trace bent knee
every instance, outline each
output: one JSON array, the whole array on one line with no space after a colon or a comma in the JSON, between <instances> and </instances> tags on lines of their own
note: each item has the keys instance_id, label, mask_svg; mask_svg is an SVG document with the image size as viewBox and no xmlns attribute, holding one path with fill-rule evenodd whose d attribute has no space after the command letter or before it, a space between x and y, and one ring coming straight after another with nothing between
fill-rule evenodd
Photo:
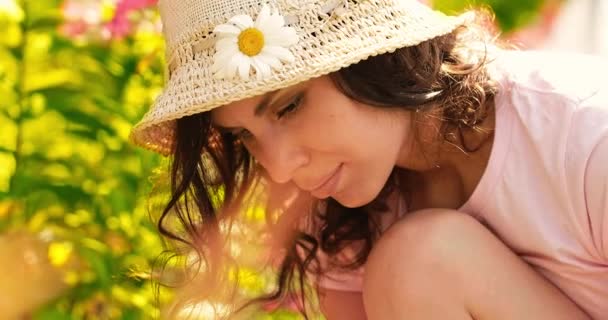
<instances>
[{"instance_id":1,"label":"bent knee","mask_svg":"<svg viewBox=\"0 0 608 320\"><path fill-rule=\"evenodd\" d=\"M481 234L487 232L483 226L472 217L464 213L452 210L442 209L430 209L409 213L383 233L380 239L374 246L366 263L364 279L364 291L374 291L378 293L387 289L387 285L399 285L401 290L408 290L402 286L410 286L412 291L419 290L418 286L428 282L428 278L433 277L438 280L443 277L447 278L459 259L471 256L471 250L475 250L473 244L482 238Z\"/></svg>"},{"instance_id":2,"label":"bent knee","mask_svg":"<svg viewBox=\"0 0 608 320\"><path fill-rule=\"evenodd\" d=\"M443 254L449 254L457 248L453 246L463 242L474 242L477 234L488 231L479 222L469 215L455 210L443 209L426 209L409 213L383 233L371 252L368 263L374 264L376 259L385 262L387 258L396 258L396 254L405 257L424 258L441 258ZM403 262L413 261L415 259L399 259Z\"/></svg>"}]
</instances>

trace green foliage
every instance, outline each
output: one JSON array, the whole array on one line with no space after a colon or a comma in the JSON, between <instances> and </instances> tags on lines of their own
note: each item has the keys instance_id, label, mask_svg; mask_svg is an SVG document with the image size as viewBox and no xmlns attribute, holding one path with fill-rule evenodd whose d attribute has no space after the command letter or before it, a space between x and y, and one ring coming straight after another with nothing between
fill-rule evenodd
<instances>
[{"instance_id":1,"label":"green foliage","mask_svg":"<svg viewBox=\"0 0 608 320\"><path fill-rule=\"evenodd\" d=\"M495 13L497 22L501 31L505 33L508 33L526 26L536 19L540 10L548 0L433 0L432 3L435 8L447 13L457 13L469 8L481 6L489 8Z\"/></svg>"},{"instance_id":2,"label":"green foliage","mask_svg":"<svg viewBox=\"0 0 608 320\"><path fill-rule=\"evenodd\" d=\"M0 55L0 125L2 131L0 142L0 229L7 235L24 231L44 240L47 245L40 256L47 257L67 288L51 303L34 314L34 319L74 319L93 318L132 319L151 318L156 312L152 287L146 278L151 264L162 248L145 207L150 186L147 178L160 161L158 156L130 145L128 141L129 130L145 111L162 85L162 41L157 33L152 37L134 37L122 40L80 44L62 37L57 31L62 20L59 1L28 1L0 14L0 21L3 31ZM22 287L11 290L47 290L23 279Z\"/></svg>"}]
</instances>

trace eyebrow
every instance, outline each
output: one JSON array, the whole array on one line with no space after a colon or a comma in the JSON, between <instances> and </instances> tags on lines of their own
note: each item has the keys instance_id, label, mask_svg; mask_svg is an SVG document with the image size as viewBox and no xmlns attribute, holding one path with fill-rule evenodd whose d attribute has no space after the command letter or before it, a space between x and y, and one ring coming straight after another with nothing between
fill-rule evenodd
<instances>
[{"instance_id":1,"label":"eyebrow","mask_svg":"<svg viewBox=\"0 0 608 320\"><path fill-rule=\"evenodd\" d=\"M257 104L255 108L254 109L254 115L257 117L261 116L265 111L270 104L270 101L282 90L277 90L272 92L271 92L265 96L263 98L261 102ZM221 132L224 133L229 133L234 129L240 127L230 127L218 125L217 123L212 124Z\"/></svg>"},{"instance_id":2,"label":"eyebrow","mask_svg":"<svg viewBox=\"0 0 608 320\"><path fill-rule=\"evenodd\" d=\"M269 103L273 97L277 95L280 91L281 90L277 90L272 92L265 96L261 102L255 107L254 111L254 115L259 117L260 116L264 113L265 109L268 107Z\"/></svg>"}]
</instances>

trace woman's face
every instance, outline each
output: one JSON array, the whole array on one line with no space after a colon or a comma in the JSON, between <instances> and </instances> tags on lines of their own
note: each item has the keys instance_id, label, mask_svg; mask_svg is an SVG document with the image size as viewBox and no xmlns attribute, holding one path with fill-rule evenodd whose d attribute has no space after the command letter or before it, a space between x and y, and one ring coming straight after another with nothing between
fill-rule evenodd
<instances>
[{"instance_id":1,"label":"woman's face","mask_svg":"<svg viewBox=\"0 0 608 320\"><path fill-rule=\"evenodd\" d=\"M412 145L409 112L401 110L390 110L373 107L351 100L338 90L327 75L282 90L232 103L212 111L213 123L223 131L230 131L239 137L256 160L262 166L273 181L280 184L291 183L319 199L331 197L346 207L362 206L372 201L382 189L397 162L408 157Z\"/></svg>"}]
</instances>

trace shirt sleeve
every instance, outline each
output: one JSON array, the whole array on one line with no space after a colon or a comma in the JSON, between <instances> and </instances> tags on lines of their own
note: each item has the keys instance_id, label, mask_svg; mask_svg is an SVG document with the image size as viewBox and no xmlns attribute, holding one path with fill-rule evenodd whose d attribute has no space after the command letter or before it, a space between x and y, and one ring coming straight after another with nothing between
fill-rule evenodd
<instances>
[{"instance_id":1,"label":"shirt sleeve","mask_svg":"<svg viewBox=\"0 0 608 320\"><path fill-rule=\"evenodd\" d=\"M319 279L317 283L321 288L333 290L343 291L358 292L362 292L363 274L363 269L358 269L356 270L352 270L348 272L329 272L325 274Z\"/></svg>"},{"instance_id":2,"label":"shirt sleeve","mask_svg":"<svg viewBox=\"0 0 608 320\"><path fill-rule=\"evenodd\" d=\"M317 278L315 276L314 280L318 286L324 289L328 289L341 291L360 292L362 291L363 278L364 272L364 265L356 269L343 271L338 270L329 267L329 258L327 254L319 250L318 255L319 262L325 271L321 276ZM348 247L344 252L340 253L337 258L342 261L349 261L353 254L352 250Z\"/></svg>"},{"instance_id":3,"label":"shirt sleeve","mask_svg":"<svg viewBox=\"0 0 608 320\"><path fill-rule=\"evenodd\" d=\"M605 135L594 148L587 163L584 186L585 190L585 199L587 207L587 211L591 232L591 236L593 243L599 254L605 261L608 261L608 135Z\"/></svg>"}]
</instances>

